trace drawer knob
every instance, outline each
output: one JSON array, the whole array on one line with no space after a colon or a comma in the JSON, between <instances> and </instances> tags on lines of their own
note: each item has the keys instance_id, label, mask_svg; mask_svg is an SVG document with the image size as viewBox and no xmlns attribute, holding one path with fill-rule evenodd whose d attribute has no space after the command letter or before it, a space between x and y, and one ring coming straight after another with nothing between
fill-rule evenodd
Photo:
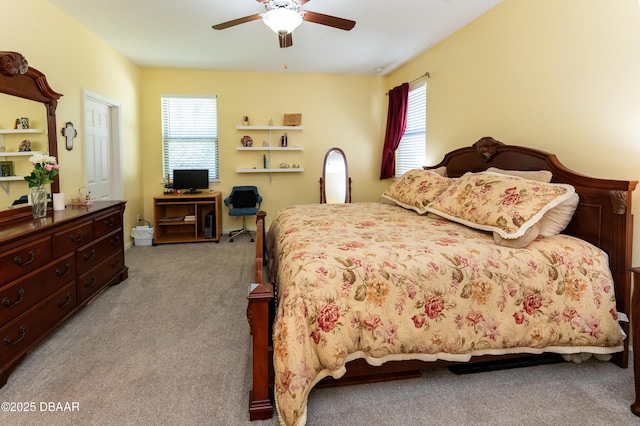
<instances>
[{"instance_id":1,"label":"drawer knob","mask_svg":"<svg viewBox=\"0 0 640 426\"><path fill-rule=\"evenodd\" d=\"M19 266L26 266L33 262L35 258L35 249L34 251L33 249L29 251L29 258L25 261L23 262L21 257L17 255L14 259L14 263Z\"/></svg>"},{"instance_id":2,"label":"drawer knob","mask_svg":"<svg viewBox=\"0 0 640 426\"><path fill-rule=\"evenodd\" d=\"M96 255L95 249L92 249L89 253L85 253L83 254L83 258L85 261L89 261L94 259Z\"/></svg>"},{"instance_id":3,"label":"drawer knob","mask_svg":"<svg viewBox=\"0 0 640 426\"><path fill-rule=\"evenodd\" d=\"M26 335L26 325L22 325L19 330L20 332L20 336L16 339L12 340L10 337L6 336L5 337L3 341L5 345L9 345L14 346L24 339Z\"/></svg>"},{"instance_id":4,"label":"drawer knob","mask_svg":"<svg viewBox=\"0 0 640 426\"><path fill-rule=\"evenodd\" d=\"M16 301L12 303L8 297L3 298L2 301L2 305L8 308L11 308L19 304L23 299L25 291L24 288L20 288L18 292L18 297Z\"/></svg>"},{"instance_id":5,"label":"drawer knob","mask_svg":"<svg viewBox=\"0 0 640 426\"><path fill-rule=\"evenodd\" d=\"M73 242L78 242L82 240L83 236L83 230L79 231L77 235L73 233L69 234L69 239Z\"/></svg>"},{"instance_id":6,"label":"drawer knob","mask_svg":"<svg viewBox=\"0 0 640 426\"><path fill-rule=\"evenodd\" d=\"M57 303L57 307L62 308L66 307L71 301L71 295L69 292L66 294L66 298L65 301L62 301L58 300Z\"/></svg>"},{"instance_id":7,"label":"drawer knob","mask_svg":"<svg viewBox=\"0 0 640 426\"><path fill-rule=\"evenodd\" d=\"M65 269L63 270L59 268L57 268L55 272L58 277L63 277L67 275L70 271L70 262L67 262Z\"/></svg>"},{"instance_id":8,"label":"drawer knob","mask_svg":"<svg viewBox=\"0 0 640 426\"><path fill-rule=\"evenodd\" d=\"M96 277L94 274L89 281L84 281L84 287L89 288L93 287L96 283Z\"/></svg>"},{"instance_id":9,"label":"drawer knob","mask_svg":"<svg viewBox=\"0 0 640 426\"><path fill-rule=\"evenodd\" d=\"M104 220L104 224L106 227L110 227L114 226L115 222L115 219L112 217Z\"/></svg>"}]
</instances>

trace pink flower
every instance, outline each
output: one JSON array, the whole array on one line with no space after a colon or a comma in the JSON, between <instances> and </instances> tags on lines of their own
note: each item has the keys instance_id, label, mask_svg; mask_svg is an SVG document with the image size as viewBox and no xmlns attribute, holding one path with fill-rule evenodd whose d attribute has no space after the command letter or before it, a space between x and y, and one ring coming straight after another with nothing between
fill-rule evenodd
<instances>
[{"instance_id":1,"label":"pink flower","mask_svg":"<svg viewBox=\"0 0 640 426\"><path fill-rule=\"evenodd\" d=\"M319 328L326 332L333 330L340 317L338 306L334 304L327 304L321 308L319 313L317 322Z\"/></svg>"},{"instance_id":2,"label":"pink flower","mask_svg":"<svg viewBox=\"0 0 640 426\"><path fill-rule=\"evenodd\" d=\"M538 293L529 293L525 298L523 302L523 307L527 314L532 315L542 306L542 296Z\"/></svg>"},{"instance_id":3,"label":"pink flower","mask_svg":"<svg viewBox=\"0 0 640 426\"><path fill-rule=\"evenodd\" d=\"M520 325L523 324L525 317L523 313L521 312L517 312L513 314L516 324Z\"/></svg>"},{"instance_id":4,"label":"pink flower","mask_svg":"<svg viewBox=\"0 0 640 426\"><path fill-rule=\"evenodd\" d=\"M426 320L424 316L420 315L415 315L411 318L414 323L415 328L420 328L425 324Z\"/></svg>"},{"instance_id":5,"label":"pink flower","mask_svg":"<svg viewBox=\"0 0 640 426\"><path fill-rule=\"evenodd\" d=\"M431 319L436 318L444 309L444 300L441 296L435 295L431 295L427 300L425 304L425 312L427 316Z\"/></svg>"}]
</instances>

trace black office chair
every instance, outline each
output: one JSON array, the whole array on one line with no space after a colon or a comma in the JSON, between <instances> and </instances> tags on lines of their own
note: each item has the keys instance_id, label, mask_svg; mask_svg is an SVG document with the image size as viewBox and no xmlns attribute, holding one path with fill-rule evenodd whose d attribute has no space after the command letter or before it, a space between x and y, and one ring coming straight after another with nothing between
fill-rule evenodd
<instances>
[{"instance_id":1,"label":"black office chair","mask_svg":"<svg viewBox=\"0 0 640 426\"><path fill-rule=\"evenodd\" d=\"M242 228L229 233L230 243L237 236L245 233L249 234L251 238L251 242L254 242L254 238L251 233L253 232L246 228L246 217L256 215L260 208L262 197L259 195L257 187L253 186L233 186L231 193L224 201L225 206L229 207L229 216L242 216L243 220L243 224Z\"/></svg>"}]
</instances>

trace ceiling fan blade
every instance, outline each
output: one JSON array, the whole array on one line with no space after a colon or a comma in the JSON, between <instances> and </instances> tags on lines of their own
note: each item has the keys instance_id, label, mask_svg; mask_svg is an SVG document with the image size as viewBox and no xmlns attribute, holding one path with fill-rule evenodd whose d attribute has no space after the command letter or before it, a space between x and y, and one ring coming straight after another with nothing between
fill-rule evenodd
<instances>
[{"instance_id":1,"label":"ceiling fan blade","mask_svg":"<svg viewBox=\"0 0 640 426\"><path fill-rule=\"evenodd\" d=\"M346 19L310 11L305 11L303 16L303 20L306 21L324 25L343 30L349 31L355 26L356 22L351 20Z\"/></svg>"},{"instance_id":2,"label":"ceiling fan blade","mask_svg":"<svg viewBox=\"0 0 640 426\"><path fill-rule=\"evenodd\" d=\"M292 33L289 33L284 36L282 36L278 35L279 44L281 48L285 48L289 47L293 45L292 37Z\"/></svg>"},{"instance_id":3,"label":"ceiling fan blade","mask_svg":"<svg viewBox=\"0 0 640 426\"><path fill-rule=\"evenodd\" d=\"M220 30L224 29L244 23L260 19L262 19L262 14L256 14L255 15L251 15L236 19L219 24L212 26L213 29Z\"/></svg>"}]
</instances>

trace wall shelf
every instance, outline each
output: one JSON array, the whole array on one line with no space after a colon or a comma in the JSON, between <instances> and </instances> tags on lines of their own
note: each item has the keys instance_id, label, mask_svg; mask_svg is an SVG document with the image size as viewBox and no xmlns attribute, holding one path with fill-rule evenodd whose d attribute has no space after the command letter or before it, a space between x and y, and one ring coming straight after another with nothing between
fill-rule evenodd
<instances>
[{"instance_id":1,"label":"wall shelf","mask_svg":"<svg viewBox=\"0 0 640 426\"><path fill-rule=\"evenodd\" d=\"M282 173L303 172L305 168L296 167L298 168L293 168L237 168L236 171L238 173Z\"/></svg>"},{"instance_id":2,"label":"wall shelf","mask_svg":"<svg viewBox=\"0 0 640 426\"><path fill-rule=\"evenodd\" d=\"M43 130L39 129L0 129L0 134L20 134L39 133L43 133Z\"/></svg>"},{"instance_id":3,"label":"wall shelf","mask_svg":"<svg viewBox=\"0 0 640 426\"><path fill-rule=\"evenodd\" d=\"M268 131L275 130L304 130L304 126L268 126L270 125L262 126L246 126L240 125L235 127L239 130L270 130Z\"/></svg>"},{"instance_id":4,"label":"wall shelf","mask_svg":"<svg viewBox=\"0 0 640 426\"><path fill-rule=\"evenodd\" d=\"M236 147L237 150L256 151L300 151L304 150L304 147L298 146L278 147L264 146L261 146L257 147Z\"/></svg>"},{"instance_id":5,"label":"wall shelf","mask_svg":"<svg viewBox=\"0 0 640 426\"><path fill-rule=\"evenodd\" d=\"M305 130L303 126L244 126L240 125L235 127L239 130L260 131L268 131L268 145L253 146L249 147L240 146L236 147L236 150L241 151L263 151L268 152L268 161L264 164L268 165L272 165L271 151L303 151L305 147L299 146L284 146L274 145L272 142L272 131L282 131L286 132L291 131ZM237 168L235 173L269 173L271 182L271 173L299 173L304 171L303 167L272 168L274 167L266 168Z\"/></svg>"},{"instance_id":6,"label":"wall shelf","mask_svg":"<svg viewBox=\"0 0 640 426\"><path fill-rule=\"evenodd\" d=\"M9 183L13 181L24 181L24 176L0 176L0 186L4 191L9 196ZM31 156L37 154L43 154L39 151L18 151L16 152L0 152L0 158L15 157L20 157ZM24 130L20 130L20 132L24 132Z\"/></svg>"},{"instance_id":7,"label":"wall shelf","mask_svg":"<svg viewBox=\"0 0 640 426\"><path fill-rule=\"evenodd\" d=\"M42 152L38 151L28 151L4 152L0 151L0 157L4 157L25 156L31 156L37 154L43 154Z\"/></svg>"}]
</instances>

